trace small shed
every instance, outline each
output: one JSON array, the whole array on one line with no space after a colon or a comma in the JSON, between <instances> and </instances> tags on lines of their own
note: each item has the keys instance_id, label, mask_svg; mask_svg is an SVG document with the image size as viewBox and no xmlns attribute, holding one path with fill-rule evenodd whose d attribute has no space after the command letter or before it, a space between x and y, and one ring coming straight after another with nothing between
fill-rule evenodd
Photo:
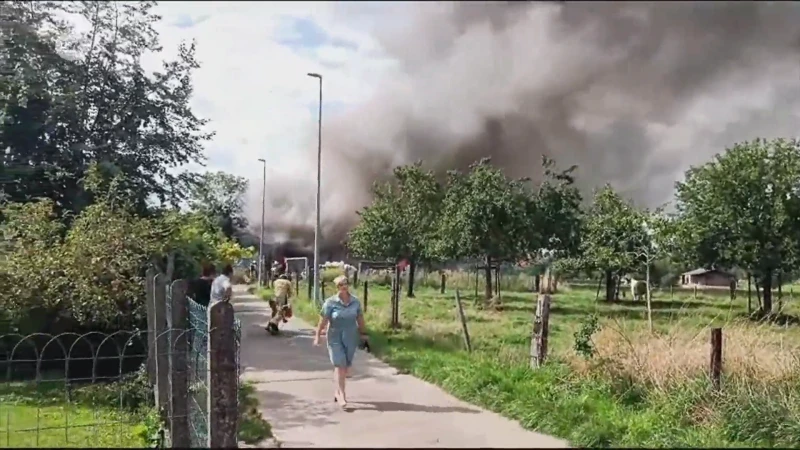
<instances>
[{"instance_id":1,"label":"small shed","mask_svg":"<svg viewBox=\"0 0 800 450\"><path fill-rule=\"evenodd\" d=\"M680 285L684 287L710 287L729 288L731 284L737 278L733 274L717 269L709 269L700 268L683 273L680 278Z\"/></svg>"}]
</instances>

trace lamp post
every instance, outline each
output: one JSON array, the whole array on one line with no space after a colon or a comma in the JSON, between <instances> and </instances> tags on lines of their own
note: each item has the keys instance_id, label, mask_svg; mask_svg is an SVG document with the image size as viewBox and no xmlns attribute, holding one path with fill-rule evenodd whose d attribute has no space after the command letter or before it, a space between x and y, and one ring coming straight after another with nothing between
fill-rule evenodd
<instances>
[{"instance_id":1,"label":"lamp post","mask_svg":"<svg viewBox=\"0 0 800 450\"><path fill-rule=\"evenodd\" d=\"M258 266L258 280L257 285L260 289L262 285L263 275L263 251L264 229L265 205L266 183L266 162L264 158L259 158L258 161L262 162L263 168L262 185L261 213L259 246L258 259L259 257Z\"/></svg>"},{"instance_id":2,"label":"lamp post","mask_svg":"<svg viewBox=\"0 0 800 450\"><path fill-rule=\"evenodd\" d=\"M314 272L313 281L314 285L313 296L315 304L318 304L320 300L319 253L320 223L320 206L321 184L321 152L322 98L322 75L315 73L308 73L307 76L319 79L319 99L318 122L318 140L317 163L317 177L316 204L316 212L314 238Z\"/></svg>"}]
</instances>

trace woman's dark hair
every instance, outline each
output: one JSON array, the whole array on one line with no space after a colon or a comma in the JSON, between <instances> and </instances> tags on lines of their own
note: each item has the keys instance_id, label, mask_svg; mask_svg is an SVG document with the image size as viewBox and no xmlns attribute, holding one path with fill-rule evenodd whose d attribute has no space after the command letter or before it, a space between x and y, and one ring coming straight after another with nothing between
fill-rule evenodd
<instances>
[{"instance_id":1,"label":"woman's dark hair","mask_svg":"<svg viewBox=\"0 0 800 450\"><path fill-rule=\"evenodd\" d=\"M222 274L229 277L233 274L233 268L231 264L227 264L223 267L222 272Z\"/></svg>"},{"instance_id":2,"label":"woman's dark hair","mask_svg":"<svg viewBox=\"0 0 800 450\"><path fill-rule=\"evenodd\" d=\"M202 276L207 278L213 276L216 272L216 268L211 264L207 263L203 265L201 274Z\"/></svg>"}]
</instances>

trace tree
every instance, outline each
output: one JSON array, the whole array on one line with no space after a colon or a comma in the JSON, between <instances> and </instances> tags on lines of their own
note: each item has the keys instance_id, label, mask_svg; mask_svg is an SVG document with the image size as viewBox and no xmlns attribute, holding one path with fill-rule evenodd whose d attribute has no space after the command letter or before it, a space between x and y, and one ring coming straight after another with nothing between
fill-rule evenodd
<instances>
[{"instance_id":1,"label":"tree","mask_svg":"<svg viewBox=\"0 0 800 450\"><path fill-rule=\"evenodd\" d=\"M0 125L0 147L4 148L0 176L6 197L11 201L29 201L40 196L52 199L58 211L77 213L92 202L91 194L82 187L81 178L92 162L111 163L126 177L121 178L129 191L138 193L133 207L141 215L152 198L175 205L183 198L190 176L184 173L176 174L170 170L191 162L202 162L202 143L213 135L203 131L206 121L196 117L188 104L192 93L191 74L198 66L194 56L194 45L180 45L177 60L164 62L162 71L146 74L140 63L143 53L160 51L158 35L153 26L160 18L152 12L154 2L129 3L85 1L81 2L3 2L0 9L3 44L1 50L0 114L5 118ZM87 33L76 33L63 17L65 12L82 17L90 24Z\"/></svg>"},{"instance_id":2,"label":"tree","mask_svg":"<svg viewBox=\"0 0 800 450\"><path fill-rule=\"evenodd\" d=\"M501 170L491 165L487 157L470 166L468 174L452 170L448 175L447 188L441 208L436 248L438 255L445 258L480 258L484 260L486 284L485 297L487 301L492 297L492 279L490 266L493 262L516 261L532 253L532 245L540 243L531 233L533 219L532 215L536 210L535 197L524 180L512 180L507 178Z\"/></svg>"},{"instance_id":3,"label":"tree","mask_svg":"<svg viewBox=\"0 0 800 450\"><path fill-rule=\"evenodd\" d=\"M192 210L206 215L217 223L227 237L231 238L235 236L236 232L247 227L247 219L243 216L244 196L248 187L247 179L221 171L217 172L207 172L197 177L192 187L189 199L189 205Z\"/></svg>"},{"instance_id":4,"label":"tree","mask_svg":"<svg viewBox=\"0 0 800 450\"><path fill-rule=\"evenodd\" d=\"M581 244L585 260L605 273L606 301L613 301L616 297L616 289L615 274L617 279L625 273L637 267L640 262L640 258L635 257L635 250L643 244L650 241L642 225L644 218L642 211L636 209L631 203L624 200L615 192L611 186L607 185L595 193L593 204L586 217Z\"/></svg>"},{"instance_id":5,"label":"tree","mask_svg":"<svg viewBox=\"0 0 800 450\"><path fill-rule=\"evenodd\" d=\"M796 265L800 248L800 144L795 140L780 139L770 140L758 139L737 144L705 165L688 170L684 181L677 184L677 208L682 218L681 243L684 249L701 249L683 251L705 267L738 265L757 278L763 290L762 313L771 313L773 279L777 274L790 272Z\"/></svg>"},{"instance_id":6,"label":"tree","mask_svg":"<svg viewBox=\"0 0 800 450\"><path fill-rule=\"evenodd\" d=\"M354 254L361 257L393 259L397 262L405 258L410 261L409 274L408 297L413 297L414 280L416 267L419 261L432 258L431 243L436 230L436 225L443 195L442 187L432 172L423 170L421 162L394 168L394 181L375 185L373 189L373 203L359 212L361 220L357 226L349 233L348 246Z\"/></svg>"},{"instance_id":7,"label":"tree","mask_svg":"<svg viewBox=\"0 0 800 450\"><path fill-rule=\"evenodd\" d=\"M565 170L557 170L553 160L543 155L542 164L544 178L537 191L533 202L529 202L528 216L532 221L526 236L528 241L523 247L537 251L527 255L527 259L535 264L545 264L548 270L555 261L562 271L576 266L580 251L580 237L582 224L581 195L574 183L572 173L578 166L572 166ZM540 277L537 271L536 280L536 289L538 290Z\"/></svg>"}]
</instances>

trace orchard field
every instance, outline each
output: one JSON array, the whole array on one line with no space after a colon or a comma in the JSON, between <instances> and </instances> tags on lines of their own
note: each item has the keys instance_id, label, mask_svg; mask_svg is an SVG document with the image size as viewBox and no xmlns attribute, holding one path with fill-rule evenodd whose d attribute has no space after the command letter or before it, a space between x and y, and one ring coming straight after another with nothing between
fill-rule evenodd
<instances>
[{"instance_id":1,"label":"orchard field","mask_svg":"<svg viewBox=\"0 0 800 450\"><path fill-rule=\"evenodd\" d=\"M434 282L421 282L415 298L401 298L401 328L394 330L390 327L390 289L376 276L369 289L366 318L374 353L397 368L438 385L458 397L519 421L523 426L567 439L574 446L694 447L731 446L783 447L800 445L800 360L800 331L796 327L754 322L747 318L746 299L739 295L733 303L724 295L683 293L655 292L653 297L654 333L649 334L643 302L633 303L630 299L609 303L595 300L595 288L571 288L567 283L552 297L549 359L542 369L530 369L531 333L536 294L528 292L502 292L502 311L483 309L470 288L461 292L473 348L471 355L465 348L453 290L440 294ZM708 373L710 327L722 327L724 337L722 390L711 390ZM298 315L315 324L319 313L304 295L295 304ZM797 312L796 305L786 302L786 312ZM352 291L363 298L363 283Z\"/></svg>"}]
</instances>

